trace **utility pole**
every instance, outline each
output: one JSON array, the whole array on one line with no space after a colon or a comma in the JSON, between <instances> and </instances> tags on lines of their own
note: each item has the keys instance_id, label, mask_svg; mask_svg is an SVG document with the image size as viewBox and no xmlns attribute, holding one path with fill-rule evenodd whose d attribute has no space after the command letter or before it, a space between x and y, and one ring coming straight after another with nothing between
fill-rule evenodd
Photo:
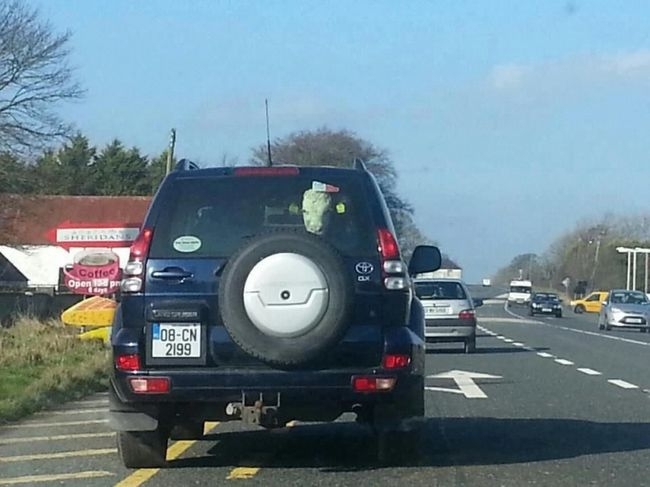
<instances>
[{"instance_id":1,"label":"utility pole","mask_svg":"<svg viewBox=\"0 0 650 487\"><path fill-rule=\"evenodd\" d=\"M171 130L170 137L169 148L167 156L166 167L166 174L170 173L172 169L176 137L176 131L173 127Z\"/></svg>"}]
</instances>

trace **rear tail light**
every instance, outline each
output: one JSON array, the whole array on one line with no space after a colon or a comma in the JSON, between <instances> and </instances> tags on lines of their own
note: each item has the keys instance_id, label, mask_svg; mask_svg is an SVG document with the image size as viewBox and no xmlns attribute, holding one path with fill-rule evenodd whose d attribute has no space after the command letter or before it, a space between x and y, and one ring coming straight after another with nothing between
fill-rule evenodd
<instances>
[{"instance_id":1,"label":"rear tail light","mask_svg":"<svg viewBox=\"0 0 650 487\"><path fill-rule=\"evenodd\" d=\"M400 260L400 252L398 244L394 236L391 231L385 228L380 228L377 233L378 237L379 252L383 262L391 260Z\"/></svg>"},{"instance_id":2,"label":"rear tail light","mask_svg":"<svg viewBox=\"0 0 650 487\"><path fill-rule=\"evenodd\" d=\"M114 360L116 369L121 371L130 372L137 371L141 369L141 365L140 358L138 354L121 354L116 356Z\"/></svg>"},{"instance_id":3,"label":"rear tail light","mask_svg":"<svg viewBox=\"0 0 650 487\"><path fill-rule=\"evenodd\" d=\"M406 274L406 269L404 264L401 259L399 246L392 232L384 227L377 230L378 250L380 255L384 280L383 281L384 287L389 290L403 290L408 288L409 284Z\"/></svg>"},{"instance_id":4,"label":"rear tail light","mask_svg":"<svg viewBox=\"0 0 650 487\"><path fill-rule=\"evenodd\" d=\"M475 312L472 310L464 310L459 313L458 318L462 320L470 320L475 319Z\"/></svg>"},{"instance_id":5,"label":"rear tail light","mask_svg":"<svg viewBox=\"0 0 650 487\"><path fill-rule=\"evenodd\" d=\"M141 292L143 288L144 268L144 261L147 259L153 235L153 229L148 228L144 228L130 247L130 251L129 260L125 266L123 274L123 279L121 283L121 291L124 293L132 293Z\"/></svg>"},{"instance_id":6,"label":"rear tail light","mask_svg":"<svg viewBox=\"0 0 650 487\"><path fill-rule=\"evenodd\" d=\"M388 354L384 356L383 363L383 367L387 369L398 369L405 368L409 366L411 362L411 357L407 354Z\"/></svg>"},{"instance_id":7,"label":"rear tail light","mask_svg":"<svg viewBox=\"0 0 650 487\"><path fill-rule=\"evenodd\" d=\"M134 393L145 394L161 394L168 393L171 387L169 378L165 377L135 377L129 379L130 386Z\"/></svg>"},{"instance_id":8,"label":"rear tail light","mask_svg":"<svg viewBox=\"0 0 650 487\"><path fill-rule=\"evenodd\" d=\"M392 377L359 376L353 377L352 384L353 390L356 392L362 392L366 393L371 392L387 392L392 390L396 383L396 378Z\"/></svg>"},{"instance_id":9,"label":"rear tail light","mask_svg":"<svg viewBox=\"0 0 650 487\"><path fill-rule=\"evenodd\" d=\"M288 167L241 167L233 169L233 174L236 176L293 176L299 174L299 169L296 167Z\"/></svg>"}]
</instances>

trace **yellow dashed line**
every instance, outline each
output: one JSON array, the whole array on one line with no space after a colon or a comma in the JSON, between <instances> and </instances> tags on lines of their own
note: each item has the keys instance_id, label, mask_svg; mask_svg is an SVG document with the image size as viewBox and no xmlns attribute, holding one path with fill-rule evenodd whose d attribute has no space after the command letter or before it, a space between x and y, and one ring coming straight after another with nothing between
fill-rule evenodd
<instances>
[{"instance_id":1,"label":"yellow dashed line","mask_svg":"<svg viewBox=\"0 0 650 487\"><path fill-rule=\"evenodd\" d=\"M260 468L258 467L237 467L232 470L227 477L227 480L232 480L249 479L255 476L259 472Z\"/></svg>"},{"instance_id":2,"label":"yellow dashed line","mask_svg":"<svg viewBox=\"0 0 650 487\"><path fill-rule=\"evenodd\" d=\"M0 485L8 485L29 484L41 482L52 482L68 480L73 480L95 478L113 476L113 473L105 471L87 471L83 472L49 475L38 475L9 478L0 478Z\"/></svg>"},{"instance_id":3,"label":"yellow dashed line","mask_svg":"<svg viewBox=\"0 0 650 487\"><path fill-rule=\"evenodd\" d=\"M57 459L75 457L95 456L100 455L113 454L117 452L117 450L113 448L108 449L96 449L73 451L50 453L14 456L4 457L0 457L0 463L4 463L39 460L53 459Z\"/></svg>"},{"instance_id":4,"label":"yellow dashed line","mask_svg":"<svg viewBox=\"0 0 650 487\"><path fill-rule=\"evenodd\" d=\"M148 469L139 469L132 474L115 485L115 487L136 487L140 486L157 474L160 469L156 468L152 468ZM196 443L196 439L189 441L177 441L168 448L167 453L167 462L178 458L193 445ZM205 422L204 427L204 434L206 434L215 428L220 423L216 422Z\"/></svg>"}]
</instances>

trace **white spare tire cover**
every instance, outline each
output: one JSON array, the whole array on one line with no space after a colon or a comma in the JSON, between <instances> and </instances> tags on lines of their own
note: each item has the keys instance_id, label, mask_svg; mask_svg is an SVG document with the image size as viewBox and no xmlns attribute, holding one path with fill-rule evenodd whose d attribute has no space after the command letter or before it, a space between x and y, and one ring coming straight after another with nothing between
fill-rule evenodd
<instances>
[{"instance_id":1,"label":"white spare tire cover","mask_svg":"<svg viewBox=\"0 0 650 487\"><path fill-rule=\"evenodd\" d=\"M316 263L305 256L293 253L277 253L263 259L253 267L245 282L243 299L246 312L250 320L258 329L267 334L280 337L291 337L301 335L312 329L319 323L328 307L329 296L326 278Z\"/></svg>"}]
</instances>

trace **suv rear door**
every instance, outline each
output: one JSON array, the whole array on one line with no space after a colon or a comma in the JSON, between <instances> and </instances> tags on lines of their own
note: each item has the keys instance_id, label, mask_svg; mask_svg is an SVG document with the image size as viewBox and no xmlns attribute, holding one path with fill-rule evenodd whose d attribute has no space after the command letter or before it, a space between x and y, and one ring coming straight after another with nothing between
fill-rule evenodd
<instances>
[{"instance_id":1,"label":"suv rear door","mask_svg":"<svg viewBox=\"0 0 650 487\"><path fill-rule=\"evenodd\" d=\"M328 224L322 235L342 254L349 268L350 278L356 280L356 304L353 322L345 339L327 355L323 365L331 367L374 366L380 364L383 347L381 300L381 276L375 229L363 180L353 171L342 177L331 171L319 178L286 171L275 177L257 175L253 168L242 168L241 175L212 174L208 171L195 171L167 180L156 199L149 224L155 229L146 266L145 305L147 324L147 360L149 364L205 364L209 366L262 365L242 351L231 340L222 322L218 307L219 277L229 257L252 237L262 232L304 228L305 222L302 196L305 190L322 185L328 186L332 196L331 212L327 215ZM153 338L171 334L171 327L164 322L179 322L200 323L200 327L189 325L190 330L200 330L200 334L185 332L186 337L200 340L202 345L186 346L182 337L174 336L180 344L152 347Z\"/></svg>"}]
</instances>

